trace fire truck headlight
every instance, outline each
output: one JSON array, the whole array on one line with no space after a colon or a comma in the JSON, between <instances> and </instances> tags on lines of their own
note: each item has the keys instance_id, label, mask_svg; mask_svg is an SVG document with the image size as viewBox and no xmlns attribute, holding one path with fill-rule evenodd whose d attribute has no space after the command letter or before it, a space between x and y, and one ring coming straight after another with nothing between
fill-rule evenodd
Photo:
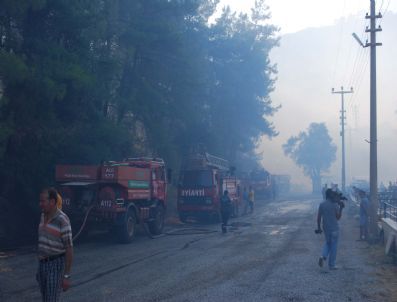
<instances>
[{"instance_id":1,"label":"fire truck headlight","mask_svg":"<svg viewBox=\"0 0 397 302\"><path fill-rule=\"evenodd\" d=\"M208 204L212 204L212 199L210 198L206 198L205 203Z\"/></svg>"},{"instance_id":2,"label":"fire truck headlight","mask_svg":"<svg viewBox=\"0 0 397 302\"><path fill-rule=\"evenodd\" d=\"M119 206L123 206L124 204L124 199L123 198L120 198L116 199L116 204Z\"/></svg>"}]
</instances>

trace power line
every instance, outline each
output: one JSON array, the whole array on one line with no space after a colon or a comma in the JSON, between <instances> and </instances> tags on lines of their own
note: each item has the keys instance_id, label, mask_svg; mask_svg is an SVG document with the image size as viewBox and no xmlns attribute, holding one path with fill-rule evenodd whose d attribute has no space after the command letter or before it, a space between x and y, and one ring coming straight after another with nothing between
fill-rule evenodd
<instances>
[{"instance_id":1,"label":"power line","mask_svg":"<svg viewBox=\"0 0 397 302\"><path fill-rule=\"evenodd\" d=\"M388 10L391 0L388 0L388 2L384 11L383 12L382 16L383 18L386 14L387 12L388 14ZM381 19L379 23L379 25L381 25L383 20L385 19ZM381 10L380 8L379 12ZM383 1L382 2L383 4Z\"/></svg>"},{"instance_id":2,"label":"power line","mask_svg":"<svg viewBox=\"0 0 397 302\"><path fill-rule=\"evenodd\" d=\"M383 14L383 17L388 11L388 10L391 0L388 0L388 2L385 10Z\"/></svg>"},{"instance_id":3,"label":"power line","mask_svg":"<svg viewBox=\"0 0 397 302\"><path fill-rule=\"evenodd\" d=\"M356 94L352 95L350 101L350 109L352 108L355 102L359 92L361 91L361 87L363 82L364 77L366 74L368 64L368 60L365 60L365 51L363 51L363 55L361 57L360 68L355 79L354 80L351 85L355 87L357 87L356 92Z\"/></svg>"},{"instance_id":4,"label":"power line","mask_svg":"<svg viewBox=\"0 0 397 302\"><path fill-rule=\"evenodd\" d=\"M366 66L368 64L368 60L366 60L366 53L367 52L363 51L360 57L360 63L359 63L356 76L353 80L351 84L352 85L356 86L359 82L361 82L365 72Z\"/></svg>"},{"instance_id":5,"label":"power line","mask_svg":"<svg viewBox=\"0 0 397 302\"><path fill-rule=\"evenodd\" d=\"M350 86L352 86L354 77L355 76L356 68L357 66L361 65L361 64L363 60L363 55L365 52L363 48L359 46L358 45L356 57L354 63L354 64L351 75L350 80ZM361 38L362 41L366 32L363 32Z\"/></svg>"},{"instance_id":6,"label":"power line","mask_svg":"<svg viewBox=\"0 0 397 302\"><path fill-rule=\"evenodd\" d=\"M352 94L349 100L350 110L352 109L353 105L354 104L359 91L360 91L362 82L365 74L368 61L366 60L364 64L365 54L365 52L362 48L360 54L358 61L360 62L357 66L357 72L353 78L353 74L350 82L350 86L353 87L357 87L356 92L355 94Z\"/></svg>"},{"instance_id":7,"label":"power line","mask_svg":"<svg viewBox=\"0 0 397 302\"><path fill-rule=\"evenodd\" d=\"M382 0L381 4L379 8L379 10L380 12L382 8L384 3L384 0Z\"/></svg>"},{"instance_id":8,"label":"power line","mask_svg":"<svg viewBox=\"0 0 397 302\"><path fill-rule=\"evenodd\" d=\"M368 62L364 48L358 46L353 66L348 83L350 84L348 85L356 87L356 93L351 95L349 99L350 108L351 110L359 94L363 80L363 78L366 73ZM361 18L357 18L355 23L354 28L357 28L358 24L358 20L362 20L362 27L366 26L365 25L365 20ZM365 41L366 32L364 30L358 40ZM357 0L357 11L361 6L362 0Z\"/></svg>"},{"instance_id":9,"label":"power line","mask_svg":"<svg viewBox=\"0 0 397 302\"><path fill-rule=\"evenodd\" d=\"M358 47L358 55L356 58L355 65L351 75L350 83L350 87L351 86L357 87L356 91L357 93L351 96L350 101L349 99L350 106L351 110L357 98L358 94L361 90L361 86L363 81L364 76L366 73L368 62L366 58L366 52L364 47L360 47L360 44ZM365 38L366 33L364 30L361 37L360 42ZM367 41L366 39L366 43L368 43ZM364 46L363 43L362 46Z\"/></svg>"},{"instance_id":10,"label":"power line","mask_svg":"<svg viewBox=\"0 0 397 302\"><path fill-rule=\"evenodd\" d=\"M332 79L332 84L335 80L335 75L339 65L339 58L341 46L341 42L344 30L344 24L345 22L343 18L341 22L341 23L339 36L337 50L336 57L333 74ZM344 2L342 11L342 15L343 17L345 12L346 6L346 0L344 0Z\"/></svg>"},{"instance_id":11,"label":"power line","mask_svg":"<svg viewBox=\"0 0 397 302\"><path fill-rule=\"evenodd\" d=\"M350 86L358 87L356 89L357 93L351 95L348 102L350 103L350 109L352 109L356 101L360 91L361 91L361 88L364 76L366 73L368 66L368 60L365 60L365 64L361 69L356 78L354 78L356 69L357 62L361 62L357 64L360 66L362 62L364 57L362 56L365 52L363 48L359 46L358 45L359 50L359 54L356 58L351 76L350 81L349 80ZM389 11L389 5L390 7L391 0L389 0L384 8L383 13L381 13L382 17L384 17ZM381 4L379 8L379 11L381 11L386 1L382 0ZM381 18L379 24L380 25L382 24L383 18ZM364 37L361 37L361 40L364 40Z\"/></svg>"},{"instance_id":12,"label":"power line","mask_svg":"<svg viewBox=\"0 0 397 302\"><path fill-rule=\"evenodd\" d=\"M351 86L353 86L353 82L355 79L356 73L358 70L358 66L360 66L362 62L363 54L365 53L363 49L360 47L358 47L357 53L355 58L354 63L351 74L349 82L350 87Z\"/></svg>"},{"instance_id":13,"label":"power line","mask_svg":"<svg viewBox=\"0 0 397 302\"><path fill-rule=\"evenodd\" d=\"M359 81L355 82L357 83L355 87L357 87L356 92L356 93L351 96L349 101L350 105L350 111L353 107L353 106L356 102L358 94L361 90L361 87L363 82L364 76L366 73L368 65L368 61L367 59L363 68L360 76ZM361 103L358 103L358 107L360 104Z\"/></svg>"},{"instance_id":14,"label":"power line","mask_svg":"<svg viewBox=\"0 0 397 302\"><path fill-rule=\"evenodd\" d=\"M362 50L363 49L359 48L358 49L354 62L352 73L349 80L350 84L351 87L352 85L351 80L353 76L356 64L357 64L358 55L360 55ZM345 66L348 66L349 63L353 61L351 60L352 52L352 48L353 42L349 42L349 47L347 59ZM354 29L358 27L358 24L360 20L363 22L362 27L365 25L363 20L357 15L355 15L355 18L353 27ZM346 81L346 79L347 73L344 73L343 82L344 84Z\"/></svg>"}]
</instances>

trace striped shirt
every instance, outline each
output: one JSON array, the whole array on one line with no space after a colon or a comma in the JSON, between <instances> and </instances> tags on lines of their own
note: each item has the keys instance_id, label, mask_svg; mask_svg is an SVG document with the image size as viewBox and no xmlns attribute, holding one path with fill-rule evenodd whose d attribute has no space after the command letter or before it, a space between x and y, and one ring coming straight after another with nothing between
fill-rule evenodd
<instances>
[{"instance_id":1,"label":"striped shirt","mask_svg":"<svg viewBox=\"0 0 397 302\"><path fill-rule=\"evenodd\" d=\"M44 220L44 213L42 214L38 231L38 254L40 259L60 254L65 253L67 247L71 247L73 246L71 225L69 219L65 213L58 209L57 210L53 218L46 224Z\"/></svg>"}]
</instances>

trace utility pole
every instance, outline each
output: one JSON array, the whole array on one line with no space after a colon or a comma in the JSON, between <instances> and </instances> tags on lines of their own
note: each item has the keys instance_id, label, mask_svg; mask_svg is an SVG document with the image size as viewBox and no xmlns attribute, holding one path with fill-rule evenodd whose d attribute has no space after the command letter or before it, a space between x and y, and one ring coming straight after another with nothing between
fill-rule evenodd
<instances>
[{"instance_id":1,"label":"utility pole","mask_svg":"<svg viewBox=\"0 0 397 302\"><path fill-rule=\"evenodd\" d=\"M382 45L382 43L376 43L376 33L382 31L380 26L376 27L376 19L383 17L380 13L376 15L375 8L375 0L370 0L370 15L366 14L365 18L370 20L370 28L366 27L366 32L370 32L370 42L364 45L359 39L356 34L353 34L354 38L364 47L370 47L370 143L370 203L370 233L372 238L376 239L378 235L378 227L377 223L378 219L378 196L377 187L378 183L377 176L377 102L376 79L376 47Z\"/></svg>"},{"instance_id":2,"label":"utility pole","mask_svg":"<svg viewBox=\"0 0 397 302\"><path fill-rule=\"evenodd\" d=\"M347 191L345 190L346 184L346 179L345 166L346 168L345 159L345 121L346 119L345 114L346 112L344 108L344 95L347 94L353 93L353 89L351 86L350 90L346 91L343 86L342 86L340 91L335 91L334 87L333 89L332 87L332 93L335 94L340 94L341 96L341 115L340 120L341 118L341 130L340 135L342 139L342 169L341 173L342 187L342 192L344 193Z\"/></svg>"}]
</instances>

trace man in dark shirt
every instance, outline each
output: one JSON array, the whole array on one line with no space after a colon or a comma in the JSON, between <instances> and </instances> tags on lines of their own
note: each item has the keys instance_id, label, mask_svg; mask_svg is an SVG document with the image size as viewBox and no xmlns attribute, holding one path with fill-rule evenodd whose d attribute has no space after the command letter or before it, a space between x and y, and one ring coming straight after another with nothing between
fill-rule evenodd
<instances>
[{"instance_id":1,"label":"man in dark shirt","mask_svg":"<svg viewBox=\"0 0 397 302\"><path fill-rule=\"evenodd\" d=\"M226 228L231 211L232 206L230 197L228 196L228 192L229 191L225 190L223 195L221 199L221 214L222 222L221 229L222 227L222 232L225 233L227 232L227 228Z\"/></svg>"},{"instance_id":2,"label":"man in dark shirt","mask_svg":"<svg viewBox=\"0 0 397 302\"><path fill-rule=\"evenodd\" d=\"M319 265L321 268L328 256L328 265L330 269L337 269L335 264L336 260L337 249L339 233L339 226L338 221L342 215L342 209L344 208L344 204L341 200L341 194L332 190L333 189L326 189L326 200L321 203L318 211L317 222L318 232L324 231L325 238L325 242L323 248L321 257L319 259ZM322 223L322 229L321 226L321 221Z\"/></svg>"}]
</instances>

